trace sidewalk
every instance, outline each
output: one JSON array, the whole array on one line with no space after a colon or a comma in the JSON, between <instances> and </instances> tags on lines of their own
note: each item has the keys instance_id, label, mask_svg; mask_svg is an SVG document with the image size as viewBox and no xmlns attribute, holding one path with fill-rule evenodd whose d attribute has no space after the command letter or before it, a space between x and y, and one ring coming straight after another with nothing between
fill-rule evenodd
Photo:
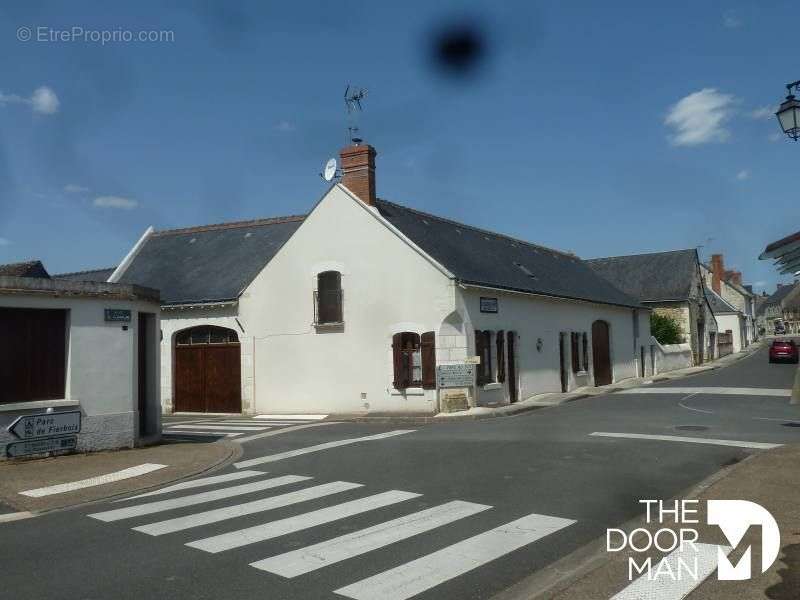
<instances>
[{"instance_id":1,"label":"sidewalk","mask_svg":"<svg viewBox=\"0 0 800 600\"><path fill-rule=\"evenodd\" d=\"M700 499L699 525L687 525L698 530L700 543L728 544L717 527L706 525L706 500L745 500L759 504L769 511L777 522L781 537L781 550L778 558L764 574L760 574L761 554L761 527L751 527L729 557L735 565L747 546L752 546L752 579L740 581L718 581L715 573L711 574L686 597L690 600L709 600L750 599L795 600L800 596L800 504L797 500L800 489L797 465L800 460L800 444L792 444L754 455L731 467L727 467L678 499ZM519 584L495 597L495 600L601 600L611 598L629 585L627 558L633 554L627 551L608 553L605 546L607 540L603 537L550 565ZM645 524L643 516L619 527L628 532L643 526L652 532L661 527L675 528L674 524L653 525ZM647 556L652 556L654 567L665 554L655 552L635 555L639 564Z\"/></svg>"},{"instance_id":2,"label":"sidewalk","mask_svg":"<svg viewBox=\"0 0 800 600\"><path fill-rule=\"evenodd\" d=\"M706 364L657 374L655 376L631 378L615 383L603 386L589 386L576 389L566 393L555 392L536 395L512 404L496 407L474 407L467 410L449 413L427 414L389 413L351 414L330 414L326 420L381 423L427 424L455 420L474 420L509 416L589 397L603 395L626 389L640 387L654 383L682 378L692 375L725 367L751 355L761 348L761 343L757 342L741 352L729 355Z\"/></svg>"},{"instance_id":3,"label":"sidewalk","mask_svg":"<svg viewBox=\"0 0 800 600\"><path fill-rule=\"evenodd\" d=\"M60 508L137 491L142 491L206 472L238 458L241 454L241 446L226 440L210 443L165 443L154 446L114 451L69 455L20 461L0 462L0 522L16 518L11 511L22 512L17 517L24 518L29 510L33 513ZM42 491L34 491L52 486L75 483L76 489L65 491L61 488ZM146 471L142 474L114 481L120 471L124 474Z\"/></svg>"}]
</instances>

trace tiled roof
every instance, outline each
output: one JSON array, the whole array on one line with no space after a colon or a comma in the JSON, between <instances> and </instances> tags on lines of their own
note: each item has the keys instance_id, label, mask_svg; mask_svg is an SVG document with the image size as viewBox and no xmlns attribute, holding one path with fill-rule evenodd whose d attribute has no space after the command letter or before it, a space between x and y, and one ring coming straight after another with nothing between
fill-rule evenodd
<instances>
[{"instance_id":1,"label":"tiled roof","mask_svg":"<svg viewBox=\"0 0 800 600\"><path fill-rule=\"evenodd\" d=\"M706 297L714 314L735 314L741 312L722 298L721 296L717 294L710 288L706 286L705 291Z\"/></svg>"},{"instance_id":2,"label":"tiled roof","mask_svg":"<svg viewBox=\"0 0 800 600\"><path fill-rule=\"evenodd\" d=\"M449 271L462 283L486 286L556 297L632 307L640 307L638 301L618 289L597 274L577 256L443 218L380 199L375 202L380 214L425 252Z\"/></svg>"},{"instance_id":3,"label":"tiled roof","mask_svg":"<svg viewBox=\"0 0 800 600\"><path fill-rule=\"evenodd\" d=\"M50 276L42 264L39 260L34 260L16 263L0 264L0 275L5 276L29 277L40 278L49 278Z\"/></svg>"},{"instance_id":4,"label":"tiled roof","mask_svg":"<svg viewBox=\"0 0 800 600\"><path fill-rule=\"evenodd\" d=\"M115 267L107 268L81 271L57 274L52 276L53 278L77 281L102 282L106 282L114 271Z\"/></svg>"},{"instance_id":5,"label":"tiled roof","mask_svg":"<svg viewBox=\"0 0 800 600\"><path fill-rule=\"evenodd\" d=\"M227 301L236 299L302 223L304 216L289 216L158 231L151 234L120 278L120 283L135 283L160 290L163 305Z\"/></svg>"},{"instance_id":6,"label":"tiled roof","mask_svg":"<svg viewBox=\"0 0 800 600\"><path fill-rule=\"evenodd\" d=\"M594 270L623 291L643 302L676 301L687 300L690 296L691 287L698 264L696 249L686 249L673 251L590 259L586 261Z\"/></svg>"}]
</instances>

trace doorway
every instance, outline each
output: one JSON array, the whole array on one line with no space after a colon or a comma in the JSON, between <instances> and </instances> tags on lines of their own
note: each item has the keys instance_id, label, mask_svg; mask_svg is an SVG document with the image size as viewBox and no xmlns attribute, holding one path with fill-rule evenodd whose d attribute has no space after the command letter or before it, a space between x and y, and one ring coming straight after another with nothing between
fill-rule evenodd
<instances>
[{"instance_id":1,"label":"doorway","mask_svg":"<svg viewBox=\"0 0 800 600\"><path fill-rule=\"evenodd\" d=\"M179 332L176 336L175 345L174 389L175 393L174 412L186 412L241 413L241 371L240 344L236 332L231 329L214 326L199 326Z\"/></svg>"},{"instance_id":2,"label":"doorway","mask_svg":"<svg viewBox=\"0 0 800 600\"><path fill-rule=\"evenodd\" d=\"M566 332L559 332L559 351L560 373L561 392L565 394L568 390L568 374L565 355L566 351Z\"/></svg>"},{"instance_id":3,"label":"doorway","mask_svg":"<svg viewBox=\"0 0 800 600\"><path fill-rule=\"evenodd\" d=\"M155 337L155 314L139 312L137 316L137 394L138 432L139 436L154 433L158 428L156 411L160 408L155 403L157 381L155 377L156 370L155 353L157 343Z\"/></svg>"},{"instance_id":4,"label":"doorway","mask_svg":"<svg viewBox=\"0 0 800 600\"><path fill-rule=\"evenodd\" d=\"M509 399L510 403L518 402L518 390L516 364L516 334L512 331L508 331L506 335L507 357L507 375Z\"/></svg>"},{"instance_id":5,"label":"doorway","mask_svg":"<svg viewBox=\"0 0 800 600\"><path fill-rule=\"evenodd\" d=\"M607 322L600 320L596 320L592 325L592 343L593 365L595 386L607 385L612 383L612 372L610 358L610 345L609 326Z\"/></svg>"}]
</instances>

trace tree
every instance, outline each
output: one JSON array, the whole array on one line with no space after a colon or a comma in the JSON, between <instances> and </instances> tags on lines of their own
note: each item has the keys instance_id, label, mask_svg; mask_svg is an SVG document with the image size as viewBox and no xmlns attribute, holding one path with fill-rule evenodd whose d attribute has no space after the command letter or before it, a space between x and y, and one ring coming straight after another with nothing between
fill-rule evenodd
<instances>
[{"instance_id":1,"label":"tree","mask_svg":"<svg viewBox=\"0 0 800 600\"><path fill-rule=\"evenodd\" d=\"M682 335L680 327L677 321L671 317L653 312L650 319L651 335L656 338L659 343L663 345L682 343Z\"/></svg>"}]
</instances>

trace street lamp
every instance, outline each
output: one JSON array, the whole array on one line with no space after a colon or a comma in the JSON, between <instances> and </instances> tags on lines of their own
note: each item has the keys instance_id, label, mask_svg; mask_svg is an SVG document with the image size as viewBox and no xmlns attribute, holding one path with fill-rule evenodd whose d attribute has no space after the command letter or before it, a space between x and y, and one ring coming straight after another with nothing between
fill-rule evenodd
<instances>
[{"instance_id":1,"label":"street lamp","mask_svg":"<svg viewBox=\"0 0 800 600\"><path fill-rule=\"evenodd\" d=\"M800 80L786 85L788 94L785 100L780 106L776 114L782 129L789 137L796 141L800 138L800 103L792 93L793 88L800 89Z\"/></svg>"}]
</instances>

